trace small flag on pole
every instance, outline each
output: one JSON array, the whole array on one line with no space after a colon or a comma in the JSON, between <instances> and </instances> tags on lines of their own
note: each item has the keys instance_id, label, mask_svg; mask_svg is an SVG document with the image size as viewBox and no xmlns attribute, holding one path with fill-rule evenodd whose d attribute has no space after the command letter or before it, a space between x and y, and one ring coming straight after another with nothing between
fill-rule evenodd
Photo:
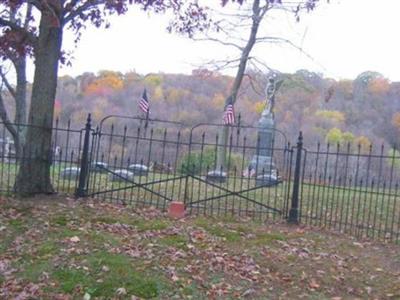
<instances>
[{"instance_id":1,"label":"small flag on pole","mask_svg":"<svg viewBox=\"0 0 400 300\"><path fill-rule=\"evenodd\" d=\"M235 123L235 116L233 102L232 96L230 96L224 110L223 119L225 125L231 125Z\"/></svg>"},{"instance_id":2,"label":"small flag on pole","mask_svg":"<svg viewBox=\"0 0 400 300\"><path fill-rule=\"evenodd\" d=\"M142 96L139 102L139 107L144 113L148 114L150 111L149 102L147 96L147 92L145 88L142 95Z\"/></svg>"}]
</instances>

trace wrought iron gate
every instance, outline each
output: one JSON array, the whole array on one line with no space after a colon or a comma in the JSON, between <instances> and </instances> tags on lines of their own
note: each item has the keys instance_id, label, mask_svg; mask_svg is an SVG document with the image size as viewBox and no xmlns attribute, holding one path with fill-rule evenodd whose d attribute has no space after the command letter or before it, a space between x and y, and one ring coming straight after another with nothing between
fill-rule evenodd
<instances>
[{"instance_id":1,"label":"wrought iron gate","mask_svg":"<svg viewBox=\"0 0 400 300\"><path fill-rule=\"evenodd\" d=\"M90 123L87 124L81 164L81 171L77 196L87 196L132 205L147 205L166 209L171 201L183 201L188 212L192 213L214 215L239 215L262 219L287 217L289 213L289 201L292 197L293 181L294 163L293 159L294 149L288 144L284 135L276 130L276 139L272 150L276 170L256 170L248 168L250 161L260 148L256 128L251 126L230 126L226 142L219 139L222 126L214 124L200 124L188 129L178 122L112 115L103 119L95 130L91 129ZM223 163L218 166L218 154L221 150L226 154ZM291 214L293 221L298 219L293 210Z\"/></svg>"}]
</instances>

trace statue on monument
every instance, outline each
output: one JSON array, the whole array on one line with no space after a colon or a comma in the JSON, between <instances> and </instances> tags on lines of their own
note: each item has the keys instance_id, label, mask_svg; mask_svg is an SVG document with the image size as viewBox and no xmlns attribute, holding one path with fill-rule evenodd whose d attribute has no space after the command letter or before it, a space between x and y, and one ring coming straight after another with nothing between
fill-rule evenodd
<instances>
[{"instance_id":1,"label":"statue on monument","mask_svg":"<svg viewBox=\"0 0 400 300\"><path fill-rule=\"evenodd\" d=\"M266 101L264 111L262 112L262 116L271 115L273 120L274 118L275 97L276 93L280 87L283 82L283 80L276 81L276 75L275 75L268 77L268 80L266 88L265 87Z\"/></svg>"}]
</instances>

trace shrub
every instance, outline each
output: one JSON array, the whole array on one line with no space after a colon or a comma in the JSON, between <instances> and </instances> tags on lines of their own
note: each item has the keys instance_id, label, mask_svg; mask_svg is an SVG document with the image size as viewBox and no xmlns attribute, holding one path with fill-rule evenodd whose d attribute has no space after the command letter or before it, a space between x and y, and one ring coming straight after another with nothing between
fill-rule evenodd
<instances>
[{"instance_id":1,"label":"shrub","mask_svg":"<svg viewBox=\"0 0 400 300\"><path fill-rule=\"evenodd\" d=\"M183 174L198 174L213 170L217 168L216 163L217 154L216 153L216 149L211 147L204 147L203 151L199 150L193 151L189 154L189 153L184 154L178 165L178 171ZM233 153L227 153L226 157L225 168L229 168L230 173L234 173L235 167L238 173L240 169L242 164L242 156L239 154L231 152ZM243 166L247 167L246 160Z\"/></svg>"}]
</instances>

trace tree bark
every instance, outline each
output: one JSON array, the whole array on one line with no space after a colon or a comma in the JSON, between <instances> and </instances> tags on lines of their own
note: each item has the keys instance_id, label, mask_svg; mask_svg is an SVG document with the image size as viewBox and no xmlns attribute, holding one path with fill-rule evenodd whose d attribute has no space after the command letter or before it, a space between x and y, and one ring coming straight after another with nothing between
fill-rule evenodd
<instances>
[{"instance_id":1,"label":"tree bark","mask_svg":"<svg viewBox=\"0 0 400 300\"><path fill-rule=\"evenodd\" d=\"M26 56L22 56L13 61L13 63L16 71L17 79L16 91L15 96L15 100L16 108L14 120L15 125L14 126L16 134L15 136L13 135L14 142L16 154L17 159L22 155L22 151L25 140L25 134L27 129L25 125L27 120L27 114L26 95L27 91L26 68Z\"/></svg>"},{"instance_id":2,"label":"tree bark","mask_svg":"<svg viewBox=\"0 0 400 300\"><path fill-rule=\"evenodd\" d=\"M4 104L3 99L0 94L0 117L7 129L13 137L16 157L18 159L22 154L22 149L25 139L26 128L27 114L27 108L26 97L27 91L26 68L26 53L21 53L19 54L13 51L6 51L6 56L12 63L14 67L16 75L16 85L15 90L8 81L5 74L0 73L2 79L13 98L15 102L15 114L13 123L11 122ZM24 23L24 29L28 31L28 26L32 16L32 5L28 3ZM10 21L16 24L16 10L11 9L10 14Z\"/></svg>"},{"instance_id":3,"label":"tree bark","mask_svg":"<svg viewBox=\"0 0 400 300\"><path fill-rule=\"evenodd\" d=\"M23 149L23 156L17 178L15 188L18 195L23 196L31 196L37 194L44 194L53 192L50 176L50 170L52 149L51 148L52 126L55 96L57 84L58 66L62 41L62 27L54 23L54 16L49 13L42 12L40 23L38 41L34 52L35 64L35 68L29 117L29 127L26 133L26 140Z\"/></svg>"},{"instance_id":4,"label":"tree bark","mask_svg":"<svg viewBox=\"0 0 400 300\"><path fill-rule=\"evenodd\" d=\"M10 133L13 139L17 158L22 155L22 145L24 144L26 128L25 124L26 124L27 107L26 106L26 91L27 87L26 74L26 56L21 56L19 57L10 57L15 69L17 80L15 89L12 87L5 77L5 74L1 74L3 82L5 82L8 87L11 94L14 99L15 103L15 112L14 121L10 121L9 115L5 106L3 97L0 94L0 116L5 126Z\"/></svg>"},{"instance_id":5,"label":"tree bark","mask_svg":"<svg viewBox=\"0 0 400 300\"><path fill-rule=\"evenodd\" d=\"M252 8L252 25L249 37L247 41L246 45L243 49L240 59L238 68L232 88L230 94L232 97L233 104L236 102L237 96L239 90L245 73L246 67L249 57L251 51L256 42L257 34L259 27L261 21L267 8L261 9L260 6L260 0L254 0ZM229 133L229 126L223 126L220 132L219 144L217 156L217 170L225 169L226 159L226 152ZM228 97L225 102L225 106L227 105Z\"/></svg>"}]
</instances>

